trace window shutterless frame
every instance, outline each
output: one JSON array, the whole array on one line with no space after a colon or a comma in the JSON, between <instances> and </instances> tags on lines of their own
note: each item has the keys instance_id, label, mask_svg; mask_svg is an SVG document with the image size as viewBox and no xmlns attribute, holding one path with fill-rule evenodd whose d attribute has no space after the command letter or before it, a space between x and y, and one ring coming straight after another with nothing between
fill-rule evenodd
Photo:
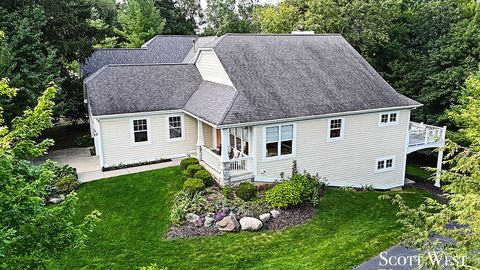
<instances>
[{"instance_id":1,"label":"window shutterless frame","mask_svg":"<svg viewBox=\"0 0 480 270\"><path fill-rule=\"evenodd\" d=\"M398 125L399 124L399 120L400 114L398 111L393 111L389 112L383 112L379 113L379 120L378 126L380 127L387 126Z\"/></svg>"},{"instance_id":2,"label":"window shutterless frame","mask_svg":"<svg viewBox=\"0 0 480 270\"><path fill-rule=\"evenodd\" d=\"M151 144L152 141L151 136L151 124L150 117L138 117L134 118L130 118L129 121L131 137L131 145L133 146L137 146ZM146 136L147 140L145 141L135 141L141 138L140 134L135 134L138 133L143 133L146 132ZM146 125L146 130L145 128Z\"/></svg>"},{"instance_id":3,"label":"window shutterless frame","mask_svg":"<svg viewBox=\"0 0 480 270\"><path fill-rule=\"evenodd\" d=\"M296 154L296 123L287 123L289 124L273 125L263 127L263 161L271 161L285 159L290 158L294 158ZM277 151L275 156L267 156L267 144L272 144L276 143ZM267 129L272 137L269 142L267 143ZM284 152L292 152L289 154L282 154L282 150ZM274 137L272 132L276 131L277 133ZM282 126L284 131L282 135L282 133ZM291 146L288 144L291 140ZM290 133L290 128L291 130L291 136ZM275 137L275 140L272 138Z\"/></svg>"},{"instance_id":4,"label":"window shutterless frame","mask_svg":"<svg viewBox=\"0 0 480 270\"><path fill-rule=\"evenodd\" d=\"M327 119L327 142L329 142L340 141L344 139L345 122L345 118L344 117L341 117L337 118L333 118Z\"/></svg>"},{"instance_id":5,"label":"window shutterless frame","mask_svg":"<svg viewBox=\"0 0 480 270\"><path fill-rule=\"evenodd\" d=\"M185 122L184 115L180 114L173 114L171 115L166 115L165 117L166 129L166 140L170 142L181 141L185 140Z\"/></svg>"},{"instance_id":6,"label":"window shutterless frame","mask_svg":"<svg viewBox=\"0 0 480 270\"><path fill-rule=\"evenodd\" d=\"M377 158L375 161L375 173L379 173L391 171L395 170L395 156L387 156L389 157L385 157Z\"/></svg>"}]
</instances>

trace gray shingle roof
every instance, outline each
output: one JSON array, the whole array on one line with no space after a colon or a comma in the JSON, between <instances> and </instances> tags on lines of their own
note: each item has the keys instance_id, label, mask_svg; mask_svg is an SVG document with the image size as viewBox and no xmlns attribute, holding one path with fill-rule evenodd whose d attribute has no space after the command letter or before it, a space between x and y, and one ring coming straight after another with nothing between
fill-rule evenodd
<instances>
[{"instance_id":1,"label":"gray shingle roof","mask_svg":"<svg viewBox=\"0 0 480 270\"><path fill-rule=\"evenodd\" d=\"M199 37L196 41L194 46L193 46L185 57L183 61L183 63L191 63L196 54L198 50L198 48L202 47L212 41L218 38L215 36L208 36L206 37Z\"/></svg>"},{"instance_id":2,"label":"gray shingle roof","mask_svg":"<svg viewBox=\"0 0 480 270\"><path fill-rule=\"evenodd\" d=\"M239 93L221 124L231 124L279 119L335 113L404 106L417 106L421 104L396 92L353 48L341 35L264 35L228 34L203 46L213 48L238 92Z\"/></svg>"},{"instance_id":3,"label":"gray shingle roof","mask_svg":"<svg viewBox=\"0 0 480 270\"><path fill-rule=\"evenodd\" d=\"M101 70L93 77L85 81L86 88L91 112L93 116L167 110L180 109L199 86L202 81L201 75L196 67L192 64L158 64L154 65L112 65L105 67Z\"/></svg>"},{"instance_id":4,"label":"gray shingle roof","mask_svg":"<svg viewBox=\"0 0 480 270\"><path fill-rule=\"evenodd\" d=\"M236 91L233 87L207 81L203 81L200 85L183 107L184 110L193 114L211 123L216 125L222 122L236 95Z\"/></svg>"},{"instance_id":5,"label":"gray shingle roof","mask_svg":"<svg viewBox=\"0 0 480 270\"><path fill-rule=\"evenodd\" d=\"M82 76L85 78L89 76L105 66L111 64L146 64L169 63L181 63L189 53L193 46L193 40L198 38L195 36L156 36L142 46L142 48L134 49L97 49L92 54L81 67Z\"/></svg>"}]
</instances>

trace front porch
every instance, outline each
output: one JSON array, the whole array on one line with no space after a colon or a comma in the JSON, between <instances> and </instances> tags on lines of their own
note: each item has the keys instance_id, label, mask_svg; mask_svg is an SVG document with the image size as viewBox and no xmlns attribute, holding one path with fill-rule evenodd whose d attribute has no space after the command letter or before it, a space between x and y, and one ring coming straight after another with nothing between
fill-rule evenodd
<instances>
[{"instance_id":1,"label":"front porch","mask_svg":"<svg viewBox=\"0 0 480 270\"><path fill-rule=\"evenodd\" d=\"M197 119L198 123L197 152L197 157L206 168L216 179L222 185L229 184L240 181L254 178L253 169L253 157L249 154L253 152L251 141L251 127L242 127L217 129ZM212 143L206 146L204 133L205 128L211 128L213 136Z\"/></svg>"}]
</instances>

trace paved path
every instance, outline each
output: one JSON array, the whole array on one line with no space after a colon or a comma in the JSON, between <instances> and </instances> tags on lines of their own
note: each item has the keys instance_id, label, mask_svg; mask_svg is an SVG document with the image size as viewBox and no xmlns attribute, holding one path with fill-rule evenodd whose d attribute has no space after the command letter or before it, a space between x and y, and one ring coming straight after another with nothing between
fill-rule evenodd
<instances>
[{"instance_id":1,"label":"paved path","mask_svg":"<svg viewBox=\"0 0 480 270\"><path fill-rule=\"evenodd\" d=\"M77 169L80 183L83 183L105 178L129 174L146 171L179 165L181 159L172 160L171 162L167 162L149 165L128 168L115 170L106 172L102 172L99 164L98 157L90 155L89 148L70 148L68 149L58 150L49 152L46 156L34 160L34 163L39 163L49 159L53 160L63 165L69 165Z\"/></svg>"}]
</instances>

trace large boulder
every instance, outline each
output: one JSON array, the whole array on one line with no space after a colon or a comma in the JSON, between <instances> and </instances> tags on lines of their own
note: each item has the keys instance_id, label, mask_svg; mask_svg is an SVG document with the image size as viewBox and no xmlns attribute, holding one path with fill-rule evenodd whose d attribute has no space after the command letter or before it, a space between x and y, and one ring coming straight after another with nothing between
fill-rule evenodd
<instances>
[{"instance_id":1,"label":"large boulder","mask_svg":"<svg viewBox=\"0 0 480 270\"><path fill-rule=\"evenodd\" d=\"M281 213L277 210L271 210L270 213L272 217L273 218L277 218L280 214Z\"/></svg>"},{"instance_id":2,"label":"large boulder","mask_svg":"<svg viewBox=\"0 0 480 270\"><path fill-rule=\"evenodd\" d=\"M244 217L240 219L240 223L242 230L253 231L255 231L261 229L263 225L262 221L261 221L258 219L251 217Z\"/></svg>"},{"instance_id":3,"label":"large boulder","mask_svg":"<svg viewBox=\"0 0 480 270\"><path fill-rule=\"evenodd\" d=\"M271 217L271 214L269 213L264 213L266 214L261 214L259 217L260 220L264 223L269 221Z\"/></svg>"},{"instance_id":4,"label":"large boulder","mask_svg":"<svg viewBox=\"0 0 480 270\"><path fill-rule=\"evenodd\" d=\"M197 215L193 213L188 213L185 217L185 219L189 222L194 223L199 219L201 218Z\"/></svg>"},{"instance_id":5,"label":"large boulder","mask_svg":"<svg viewBox=\"0 0 480 270\"><path fill-rule=\"evenodd\" d=\"M216 224L215 226L221 231L225 231L230 232L237 231L240 227L240 225L237 220L234 214L232 212L231 214L225 217L221 220L216 222Z\"/></svg>"},{"instance_id":6,"label":"large boulder","mask_svg":"<svg viewBox=\"0 0 480 270\"><path fill-rule=\"evenodd\" d=\"M205 217L204 227L213 227L215 224L215 220L216 222L215 218L208 216Z\"/></svg>"}]
</instances>

